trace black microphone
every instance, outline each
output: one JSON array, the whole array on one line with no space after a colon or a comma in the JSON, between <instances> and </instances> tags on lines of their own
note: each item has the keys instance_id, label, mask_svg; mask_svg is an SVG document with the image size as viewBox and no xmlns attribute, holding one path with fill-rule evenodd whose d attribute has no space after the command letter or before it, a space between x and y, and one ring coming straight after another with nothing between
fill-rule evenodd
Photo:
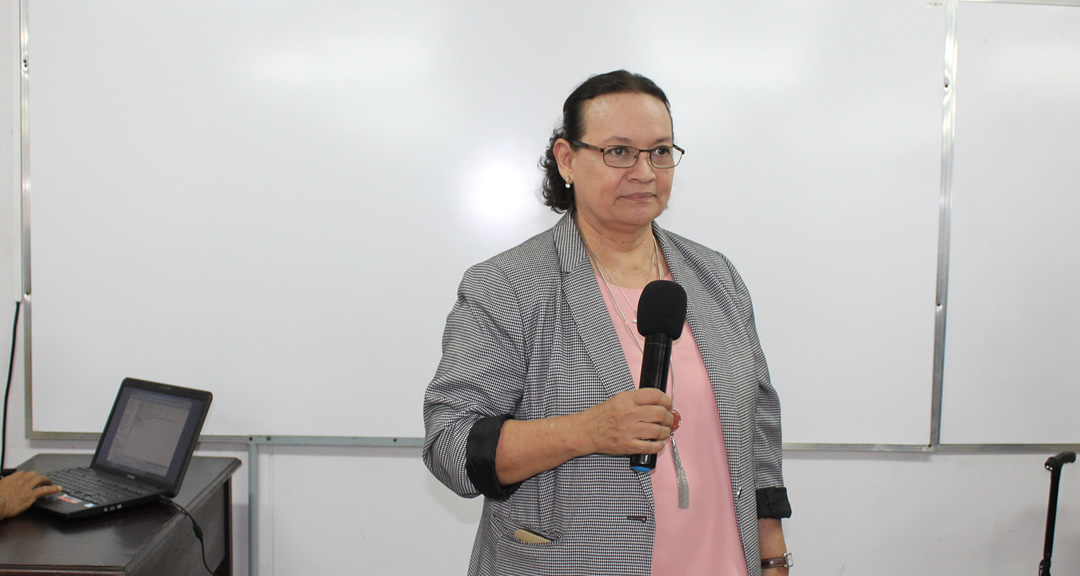
<instances>
[{"instance_id":1,"label":"black microphone","mask_svg":"<svg viewBox=\"0 0 1080 576\"><path fill-rule=\"evenodd\" d=\"M650 283L643 289L638 306L638 330L645 338L640 383L639 388L655 388L666 393L667 382L672 350L672 341L678 338L681 334L686 317L687 298L684 289L674 281L658 280ZM630 467L637 472L647 472L655 468L656 454L632 455L630 459Z\"/></svg>"}]
</instances>

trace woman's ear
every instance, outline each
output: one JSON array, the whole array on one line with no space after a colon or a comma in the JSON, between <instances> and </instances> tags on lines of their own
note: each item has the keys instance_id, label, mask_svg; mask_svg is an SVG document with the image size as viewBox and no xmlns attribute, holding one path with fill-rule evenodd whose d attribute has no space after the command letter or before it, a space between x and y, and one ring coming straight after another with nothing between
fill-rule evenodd
<instances>
[{"instance_id":1,"label":"woman's ear","mask_svg":"<svg viewBox=\"0 0 1080 576\"><path fill-rule=\"evenodd\" d=\"M568 181L572 180L573 172L573 162L575 158L575 150L566 139L560 138L555 143L553 147L553 154L558 164L560 173L564 179Z\"/></svg>"}]
</instances>

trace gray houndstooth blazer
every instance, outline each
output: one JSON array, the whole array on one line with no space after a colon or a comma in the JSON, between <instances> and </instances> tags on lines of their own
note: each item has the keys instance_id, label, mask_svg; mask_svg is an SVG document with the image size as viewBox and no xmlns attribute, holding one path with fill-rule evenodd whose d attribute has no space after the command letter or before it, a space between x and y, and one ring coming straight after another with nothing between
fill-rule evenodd
<instances>
[{"instance_id":1,"label":"gray houndstooth blazer","mask_svg":"<svg viewBox=\"0 0 1080 576\"><path fill-rule=\"evenodd\" d=\"M633 387L632 378L574 219L568 213L551 229L467 271L446 324L441 364L425 395L424 412L426 435L423 460L434 475L459 495L472 498L481 494L466 470L466 455L473 425L504 414L522 420L577 413ZM576 459L527 480L498 497L486 497L468 574L479 575L649 575L655 526L651 477L631 471L626 457L593 455ZM757 517L787 515L768 512L788 506L782 478L780 408L757 336L750 298L740 277L724 255L654 226L654 232L675 280L685 288L688 298L688 321L712 382L726 443L738 526L750 575L760 575ZM524 543L513 535L522 528L551 540L544 543Z\"/></svg>"}]
</instances>

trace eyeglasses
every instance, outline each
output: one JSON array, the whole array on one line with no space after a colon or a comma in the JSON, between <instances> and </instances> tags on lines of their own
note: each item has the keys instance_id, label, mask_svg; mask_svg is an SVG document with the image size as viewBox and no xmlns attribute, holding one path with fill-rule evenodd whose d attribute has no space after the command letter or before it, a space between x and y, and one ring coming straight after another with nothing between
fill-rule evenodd
<instances>
[{"instance_id":1,"label":"eyeglasses","mask_svg":"<svg viewBox=\"0 0 1080 576\"><path fill-rule=\"evenodd\" d=\"M612 167L621 168L629 168L634 166L642 152L648 152L651 166L658 169L670 169L678 165L685 150L676 145L666 146L659 146L655 148L645 150L630 146L622 145L616 145L603 148L575 140L570 143L575 146L597 151L602 153L605 164Z\"/></svg>"}]
</instances>

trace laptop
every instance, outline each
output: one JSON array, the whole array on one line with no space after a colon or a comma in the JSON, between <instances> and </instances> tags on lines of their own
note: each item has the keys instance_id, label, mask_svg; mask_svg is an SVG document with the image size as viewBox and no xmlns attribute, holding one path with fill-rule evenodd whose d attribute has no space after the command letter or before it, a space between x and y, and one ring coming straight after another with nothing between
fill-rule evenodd
<instances>
[{"instance_id":1,"label":"laptop","mask_svg":"<svg viewBox=\"0 0 1080 576\"><path fill-rule=\"evenodd\" d=\"M65 491L38 499L33 506L37 509L69 518L87 517L121 510L175 496L179 491L212 400L210 392L127 378L122 383L90 466L86 468L73 468L44 473Z\"/></svg>"}]
</instances>

